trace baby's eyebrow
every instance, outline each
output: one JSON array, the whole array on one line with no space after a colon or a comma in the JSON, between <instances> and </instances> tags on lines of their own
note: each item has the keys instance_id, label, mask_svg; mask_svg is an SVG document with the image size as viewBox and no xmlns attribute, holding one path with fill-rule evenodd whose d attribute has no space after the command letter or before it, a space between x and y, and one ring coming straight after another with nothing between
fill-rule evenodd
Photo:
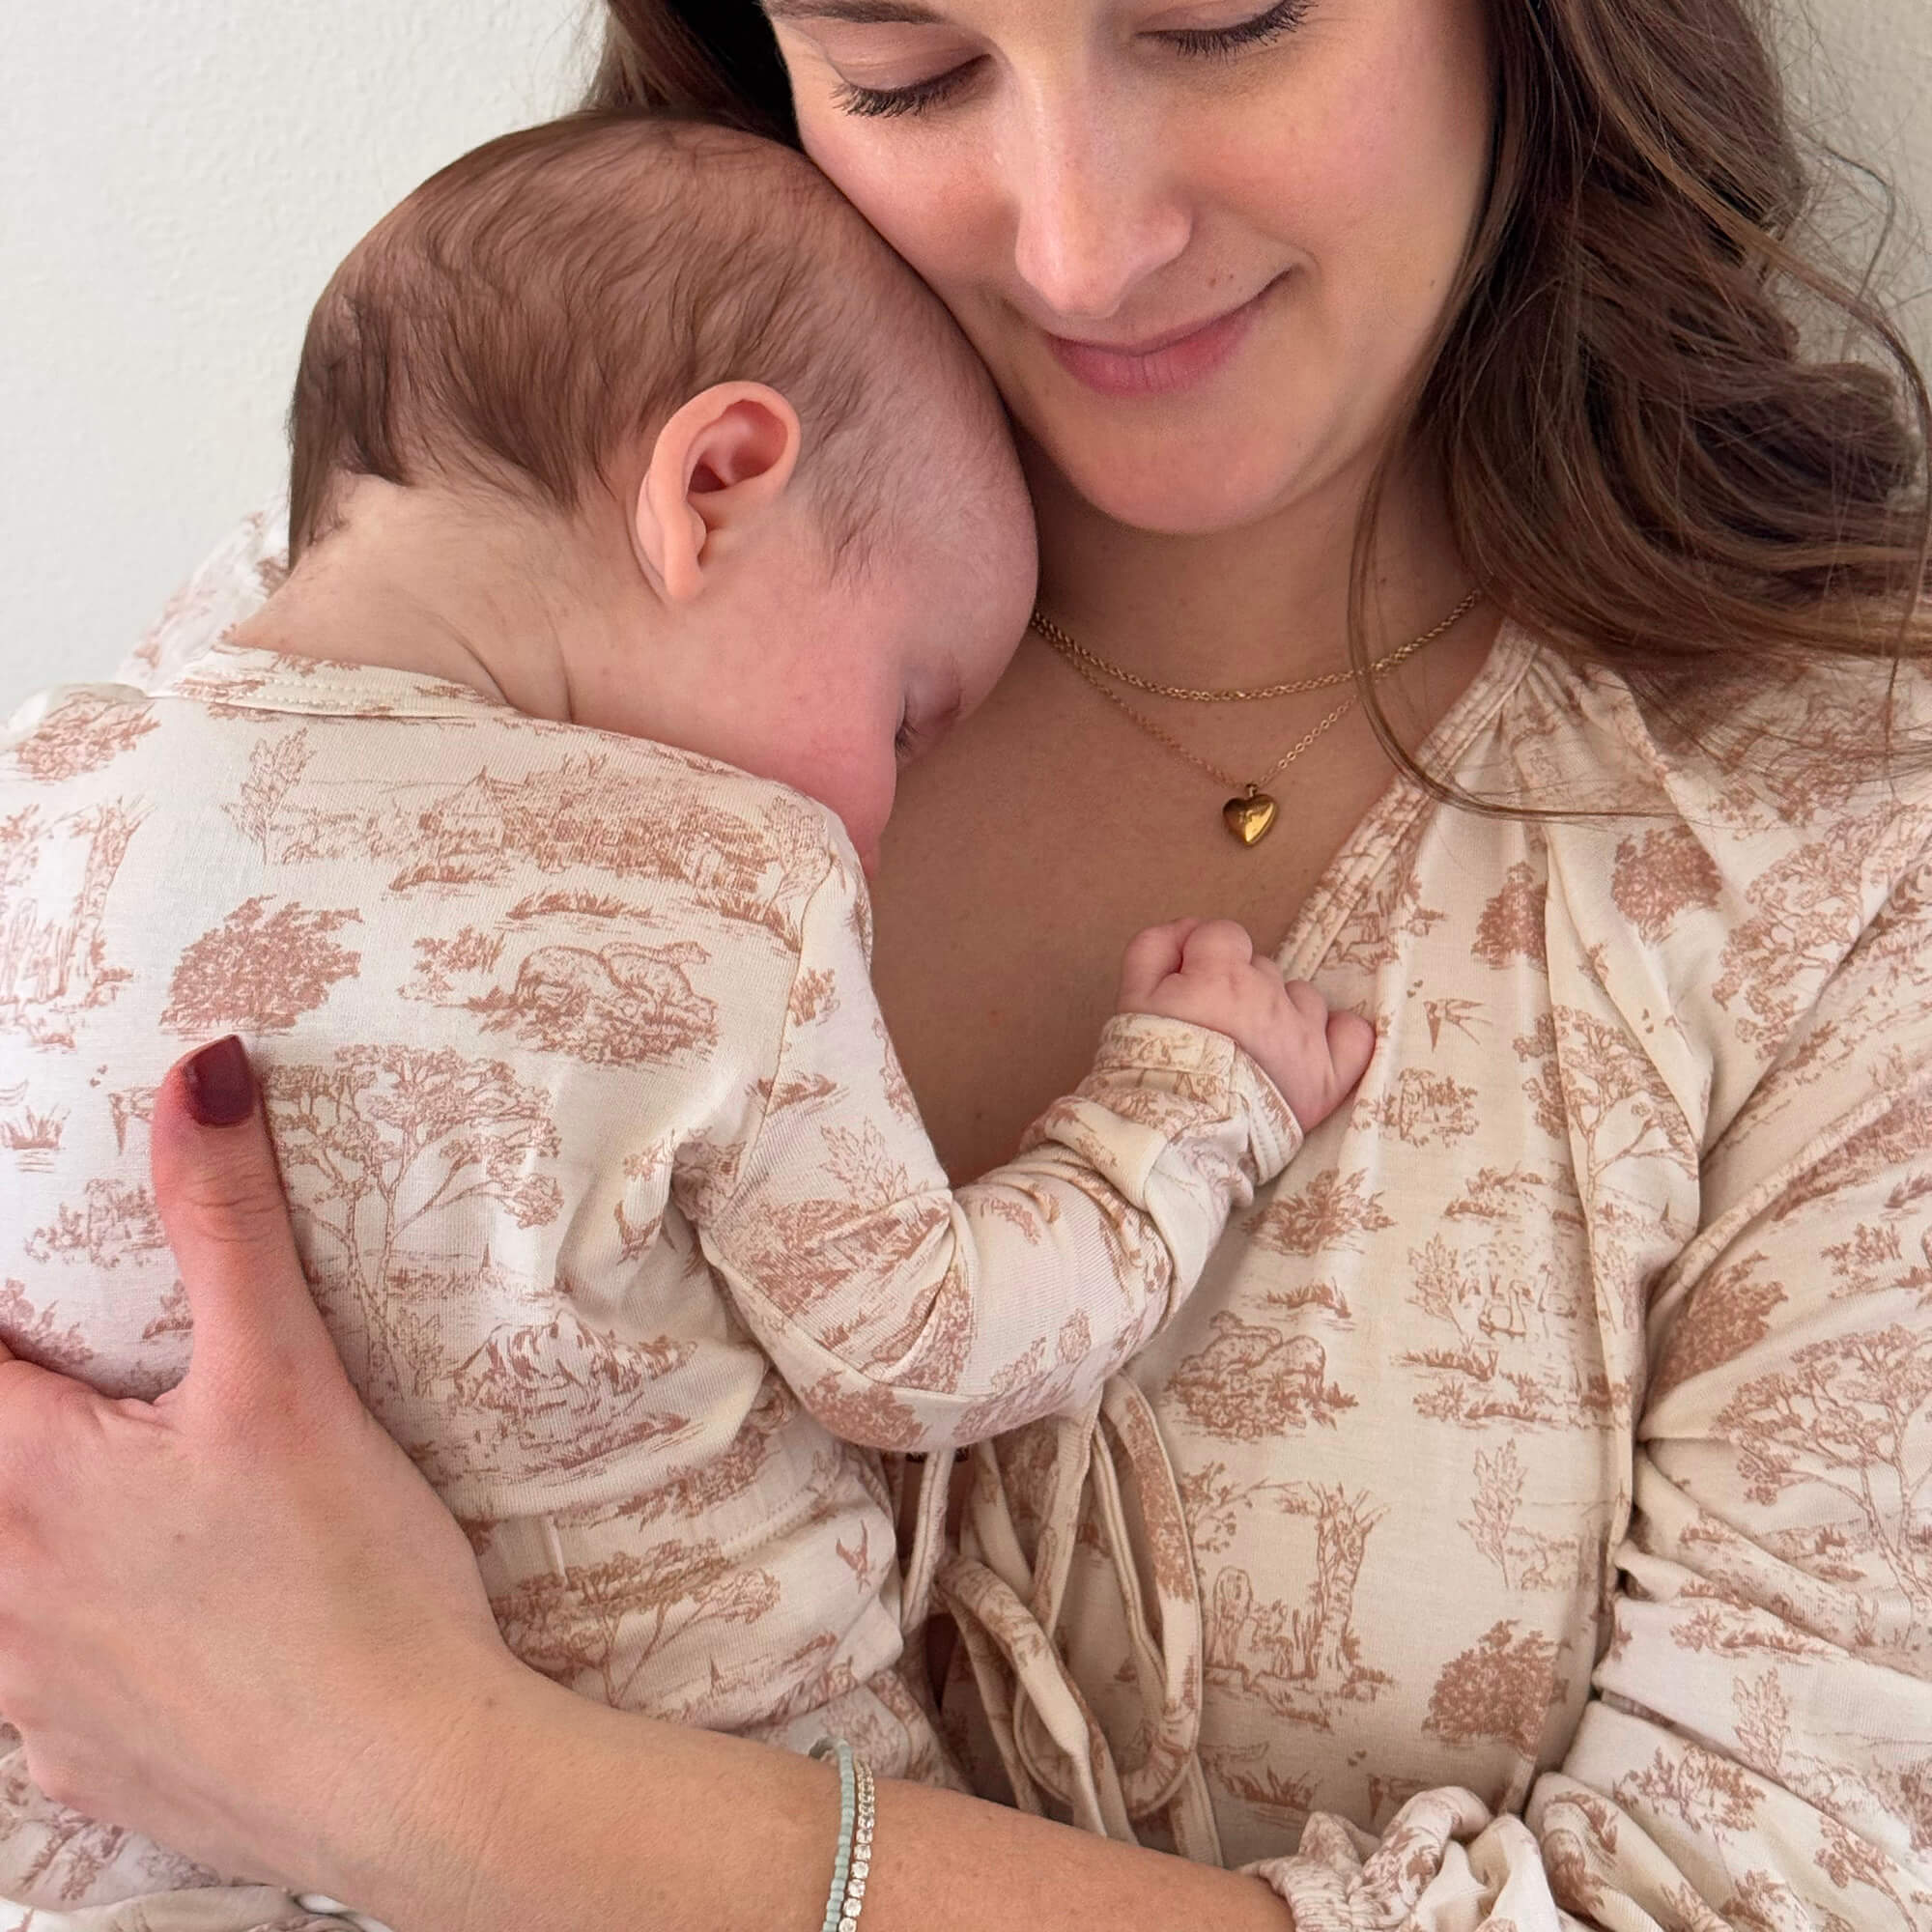
<instances>
[{"instance_id":1,"label":"baby's eyebrow","mask_svg":"<svg viewBox=\"0 0 1932 1932\"><path fill-rule=\"evenodd\" d=\"M830 19L858 24L945 24L942 16L931 8L919 4L917 0L761 0L767 17L774 20Z\"/></svg>"}]
</instances>

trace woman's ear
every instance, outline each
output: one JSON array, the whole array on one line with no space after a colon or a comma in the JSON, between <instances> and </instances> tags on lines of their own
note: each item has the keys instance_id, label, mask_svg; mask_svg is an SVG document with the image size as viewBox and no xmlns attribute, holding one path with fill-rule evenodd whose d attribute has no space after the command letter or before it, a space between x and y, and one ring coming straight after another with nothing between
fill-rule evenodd
<instances>
[{"instance_id":1,"label":"woman's ear","mask_svg":"<svg viewBox=\"0 0 1932 1932\"><path fill-rule=\"evenodd\" d=\"M762 383L733 382L708 387L683 405L659 433L639 494L633 522L638 551L668 599L680 603L698 596L723 556L781 498L795 472L803 433L795 411L781 394Z\"/></svg>"}]
</instances>

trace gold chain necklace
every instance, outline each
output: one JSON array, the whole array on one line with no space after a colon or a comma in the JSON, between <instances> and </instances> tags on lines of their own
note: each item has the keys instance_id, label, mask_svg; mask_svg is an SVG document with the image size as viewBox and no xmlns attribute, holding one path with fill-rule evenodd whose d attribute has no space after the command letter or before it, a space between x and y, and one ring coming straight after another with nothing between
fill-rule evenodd
<instances>
[{"instance_id":1,"label":"gold chain necklace","mask_svg":"<svg viewBox=\"0 0 1932 1932\"><path fill-rule=\"evenodd\" d=\"M1083 646L1036 607L1030 626L1069 662L1083 664L1116 681L1151 695L1198 703L1216 703L1259 701L1335 688L1353 680L1352 668L1307 679L1292 680L1258 688L1203 689L1166 685L1149 680L1106 660ZM1447 617L1403 646L1365 667L1370 676L1381 676L1449 631L1474 609L1482 593L1472 589Z\"/></svg>"},{"instance_id":2,"label":"gold chain necklace","mask_svg":"<svg viewBox=\"0 0 1932 1932\"><path fill-rule=\"evenodd\" d=\"M1352 694L1311 727L1258 780L1246 781L1190 750L1107 686L1102 671L1139 690L1194 702L1248 701L1332 688L1354 678L1352 669L1252 691L1218 691L1161 686L1141 678L1092 654L1036 611L1031 624L1079 676L1145 734L1217 781L1236 788L1221 809L1228 833L1248 848L1258 844L1276 824L1279 802L1264 789L1350 711L1355 701ZM1403 647L1373 662L1367 668L1370 676L1380 676L1448 631L1476 606L1481 592L1472 590L1448 617Z\"/></svg>"}]
</instances>

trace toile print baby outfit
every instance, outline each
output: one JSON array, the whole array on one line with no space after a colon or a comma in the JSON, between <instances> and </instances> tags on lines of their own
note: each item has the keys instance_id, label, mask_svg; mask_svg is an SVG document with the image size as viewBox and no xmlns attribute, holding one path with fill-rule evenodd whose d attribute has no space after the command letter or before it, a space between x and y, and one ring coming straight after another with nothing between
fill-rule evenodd
<instances>
[{"instance_id":1,"label":"toile print baby outfit","mask_svg":"<svg viewBox=\"0 0 1932 1932\"><path fill-rule=\"evenodd\" d=\"M253 1051L309 1278L357 1388L469 1529L504 1636L528 1663L608 1703L804 1747L831 1729L855 1740L885 1776L947 1776L927 1713L900 1676L902 1588L881 1450L936 1449L1084 1405L1189 1291L1229 1214L1284 1167L1301 1134L1271 1084L1225 1036L1153 1016L1112 1020L1089 1080L1038 1121L1014 1163L952 1193L922 1127L870 990L868 907L857 860L833 814L783 788L659 744L529 719L469 690L408 674L218 645L156 692L75 686L36 701L0 747L0 1084L17 1157L1 1165L0 1339L113 1393L153 1396L181 1378L191 1336L149 1185L145 1120L166 1065L193 1045L238 1031ZM14 1753L0 1762L0 1898L65 1911L216 1881L40 1800ZM143 1924L177 1923L151 1898Z\"/></svg>"}]
</instances>

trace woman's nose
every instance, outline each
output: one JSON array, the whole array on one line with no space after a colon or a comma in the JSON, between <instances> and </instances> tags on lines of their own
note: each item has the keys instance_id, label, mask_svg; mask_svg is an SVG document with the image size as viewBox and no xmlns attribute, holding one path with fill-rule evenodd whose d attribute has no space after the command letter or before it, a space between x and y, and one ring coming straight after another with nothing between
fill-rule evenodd
<instances>
[{"instance_id":1,"label":"woman's nose","mask_svg":"<svg viewBox=\"0 0 1932 1932\"><path fill-rule=\"evenodd\" d=\"M1190 236L1190 216L1150 128L1144 130L1091 102L1061 111L1044 110L1012 133L1009 176L1016 212L1015 260L1018 272L1056 319L1102 322L1116 314L1136 286L1183 252Z\"/></svg>"}]
</instances>

